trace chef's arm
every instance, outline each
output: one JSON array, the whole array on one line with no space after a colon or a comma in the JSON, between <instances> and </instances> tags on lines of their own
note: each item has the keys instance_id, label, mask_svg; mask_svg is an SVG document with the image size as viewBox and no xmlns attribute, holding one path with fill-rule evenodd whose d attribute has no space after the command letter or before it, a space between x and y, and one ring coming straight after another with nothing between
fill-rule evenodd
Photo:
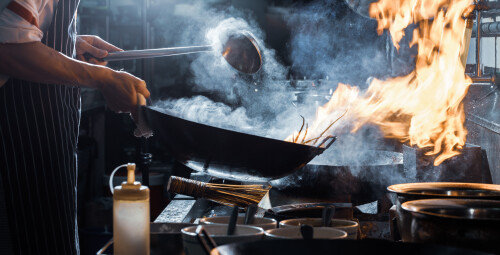
<instances>
[{"instance_id":1,"label":"chef's arm","mask_svg":"<svg viewBox=\"0 0 500 255\"><path fill-rule=\"evenodd\" d=\"M144 81L128 73L119 71L115 71L107 67L86 63L70 58L39 42L29 42L31 43L0 44L0 73L8 76L30 81L37 82L55 84L80 86L99 89L103 94L109 107L113 110L119 112L130 112L137 105L137 93L142 93L145 97L149 97L149 92Z\"/></svg>"}]
</instances>

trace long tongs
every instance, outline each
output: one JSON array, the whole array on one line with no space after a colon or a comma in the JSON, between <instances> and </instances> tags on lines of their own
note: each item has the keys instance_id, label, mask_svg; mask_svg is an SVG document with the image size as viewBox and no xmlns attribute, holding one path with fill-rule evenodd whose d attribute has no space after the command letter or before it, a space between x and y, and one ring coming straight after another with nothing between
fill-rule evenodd
<instances>
[{"instance_id":1,"label":"long tongs","mask_svg":"<svg viewBox=\"0 0 500 255\"><path fill-rule=\"evenodd\" d=\"M244 32L238 32L228 36L226 41L222 43L222 48L220 53L225 60L234 68L239 71L244 73L251 74L256 73L262 67L262 59L260 49L256 41L250 33ZM108 53L108 55L102 59L105 61L116 61L138 59L159 57L189 54L204 52L212 52L221 48L211 45L207 45L205 46L197 46L183 47L165 48L138 50L133 50L113 52Z\"/></svg>"}]
</instances>

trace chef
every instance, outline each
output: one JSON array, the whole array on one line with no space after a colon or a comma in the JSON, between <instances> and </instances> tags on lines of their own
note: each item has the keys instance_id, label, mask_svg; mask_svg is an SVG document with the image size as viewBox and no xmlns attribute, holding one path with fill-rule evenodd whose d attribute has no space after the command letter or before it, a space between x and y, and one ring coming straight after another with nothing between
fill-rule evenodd
<instances>
[{"instance_id":1,"label":"chef","mask_svg":"<svg viewBox=\"0 0 500 255\"><path fill-rule=\"evenodd\" d=\"M115 71L104 66L105 62L98 61L112 51L121 50L95 36L76 35L76 10L80 0L0 0L0 187L0 254L79 254L78 235L76 220L76 204L77 162L76 155L80 116L80 87L97 88L103 95L109 107L116 112L132 112L137 103L137 93L150 97L144 81L126 72ZM87 61L83 54L94 56Z\"/></svg>"}]
</instances>

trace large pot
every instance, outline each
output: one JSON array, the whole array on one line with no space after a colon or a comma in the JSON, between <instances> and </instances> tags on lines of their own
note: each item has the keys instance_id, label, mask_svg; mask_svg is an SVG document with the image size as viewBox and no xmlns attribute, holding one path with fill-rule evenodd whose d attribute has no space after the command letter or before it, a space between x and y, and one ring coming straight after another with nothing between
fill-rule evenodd
<instances>
[{"instance_id":1,"label":"large pot","mask_svg":"<svg viewBox=\"0 0 500 255\"><path fill-rule=\"evenodd\" d=\"M410 242L422 242L456 246L485 251L500 254L500 247L497 242L500 241L500 201L472 199L425 199L406 202L402 204L402 209L410 215L411 227L404 230L411 239Z\"/></svg>"},{"instance_id":2,"label":"large pot","mask_svg":"<svg viewBox=\"0 0 500 255\"><path fill-rule=\"evenodd\" d=\"M142 106L141 110L145 117L147 123L154 133L156 138L160 140L166 150L180 162L191 169L229 180L260 182L267 181L285 176L304 166L316 156L320 154L335 141L335 137L327 137L319 143L316 147L263 137L248 134L211 126L183 119L178 117L166 110L161 111L147 106Z\"/></svg>"},{"instance_id":3,"label":"large pot","mask_svg":"<svg viewBox=\"0 0 500 255\"><path fill-rule=\"evenodd\" d=\"M218 247L211 252L212 255L252 255L256 254L261 255L266 255L285 254L289 255L316 254L334 254L338 255L347 254L368 254L401 255L399 254L412 255L418 254L427 255L444 255L448 254L461 255L468 255L491 254L477 251L468 250L444 246L428 244L393 242L382 240L371 240L367 239L363 240L316 240L267 240L255 242L235 243Z\"/></svg>"},{"instance_id":4,"label":"large pot","mask_svg":"<svg viewBox=\"0 0 500 255\"><path fill-rule=\"evenodd\" d=\"M471 183L436 182L428 182L426 183L410 183L393 185L388 187L388 191L392 192L392 200L397 208L397 224L399 232L403 241L407 242L411 242L412 239L408 231L411 227L411 216L407 211L402 210L401 205L406 202L414 200L440 198L471 199L500 200L500 185L489 184Z\"/></svg>"}]
</instances>

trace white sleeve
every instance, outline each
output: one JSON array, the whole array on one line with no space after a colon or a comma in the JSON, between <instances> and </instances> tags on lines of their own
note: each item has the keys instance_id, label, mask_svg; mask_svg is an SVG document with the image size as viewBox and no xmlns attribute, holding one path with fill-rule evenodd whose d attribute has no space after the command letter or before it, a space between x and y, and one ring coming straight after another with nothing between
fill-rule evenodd
<instances>
[{"instance_id":1,"label":"white sleeve","mask_svg":"<svg viewBox=\"0 0 500 255\"><path fill-rule=\"evenodd\" d=\"M10 10L6 8L0 12L0 43L24 43L28 42L41 41L43 36L43 32L36 26L27 21ZM18 4L22 5L25 9L29 11L36 20L39 21L39 14L34 0L15 0Z\"/></svg>"}]
</instances>

